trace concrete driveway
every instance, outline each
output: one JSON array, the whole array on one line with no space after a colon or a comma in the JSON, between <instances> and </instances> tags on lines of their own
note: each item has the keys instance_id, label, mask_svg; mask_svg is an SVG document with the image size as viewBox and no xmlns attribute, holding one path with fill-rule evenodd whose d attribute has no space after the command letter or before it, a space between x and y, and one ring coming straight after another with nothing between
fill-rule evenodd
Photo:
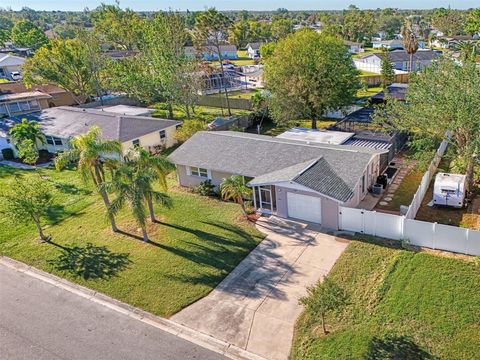
<instances>
[{"instance_id":1,"label":"concrete driveway","mask_svg":"<svg viewBox=\"0 0 480 360\"><path fill-rule=\"evenodd\" d=\"M314 284L328 273L347 245L346 241L339 241L336 237L319 232L319 228L314 225L271 217L260 219L256 226L267 235L266 239L260 244L207 296L173 316L172 320L261 356L268 359L288 359L293 335L294 324L302 309L298 302L299 298L306 294L306 287Z\"/></svg>"}]
</instances>

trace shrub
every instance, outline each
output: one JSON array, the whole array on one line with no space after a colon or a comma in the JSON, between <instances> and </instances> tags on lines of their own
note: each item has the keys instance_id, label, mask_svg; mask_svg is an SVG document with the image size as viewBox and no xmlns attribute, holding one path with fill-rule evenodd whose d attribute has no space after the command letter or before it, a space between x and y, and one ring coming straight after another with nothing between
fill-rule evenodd
<instances>
[{"instance_id":1,"label":"shrub","mask_svg":"<svg viewBox=\"0 0 480 360\"><path fill-rule=\"evenodd\" d=\"M13 160L14 158L14 154L12 149L10 148L5 148L1 150L3 158L3 159L8 160Z\"/></svg>"},{"instance_id":2,"label":"shrub","mask_svg":"<svg viewBox=\"0 0 480 360\"><path fill-rule=\"evenodd\" d=\"M204 196L212 196L216 195L215 189L215 185L212 184L211 180L206 180L201 183L201 184L194 188L194 192Z\"/></svg>"}]
</instances>

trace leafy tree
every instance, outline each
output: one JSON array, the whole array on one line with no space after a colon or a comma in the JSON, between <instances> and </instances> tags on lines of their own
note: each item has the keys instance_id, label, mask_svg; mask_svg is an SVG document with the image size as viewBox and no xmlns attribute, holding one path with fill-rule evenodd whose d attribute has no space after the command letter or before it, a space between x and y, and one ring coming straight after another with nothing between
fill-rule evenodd
<instances>
[{"instance_id":1,"label":"leafy tree","mask_svg":"<svg viewBox=\"0 0 480 360\"><path fill-rule=\"evenodd\" d=\"M322 117L327 110L334 109L351 104L355 95L360 86L358 78L358 72L354 66L351 57L341 39L317 33L308 29L302 29L278 43L273 55L265 61L265 80L268 88L271 92L269 99L269 108L275 121L284 124L291 120L311 118L313 130L317 128L317 120Z\"/></svg>"},{"instance_id":2,"label":"leafy tree","mask_svg":"<svg viewBox=\"0 0 480 360\"><path fill-rule=\"evenodd\" d=\"M37 141L44 145L45 141L45 138L40 129L40 124L33 120L22 119L21 122L16 124L10 129L9 133L15 146L19 147L18 146L22 143L26 141L30 141L33 145L36 150L37 148Z\"/></svg>"},{"instance_id":3,"label":"leafy tree","mask_svg":"<svg viewBox=\"0 0 480 360\"><path fill-rule=\"evenodd\" d=\"M250 196L252 191L251 188L247 187L242 176L234 175L229 178L223 179L220 188L221 195L224 200L233 200L239 204L246 219L248 219L248 215L245 206L244 198Z\"/></svg>"},{"instance_id":4,"label":"leafy tree","mask_svg":"<svg viewBox=\"0 0 480 360\"><path fill-rule=\"evenodd\" d=\"M136 221L142 230L144 241L148 243L149 239L146 227L146 214L145 201L148 197L166 207L171 207L172 203L171 199L168 195L153 190L152 184L157 177L156 172L152 169L144 169L140 167L134 166L127 162L121 165L115 172L111 181L103 183L101 187L104 191L112 191L116 193L116 197L109 207L109 214L113 217L126 205L129 207Z\"/></svg>"},{"instance_id":5,"label":"leafy tree","mask_svg":"<svg viewBox=\"0 0 480 360\"><path fill-rule=\"evenodd\" d=\"M196 133L196 132L205 130L205 125L203 121L197 120L185 120L180 128L176 130L175 139L180 142L184 142L186 141Z\"/></svg>"},{"instance_id":6,"label":"leafy tree","mask_svg":"<svg viewBox=\"0 0 480 360\"><path fill-rule=\"evenodd\" d=\"M222 77L225 78L225 73L222 55L220 47L231 25L231 20L226 16L218 11L214 8L211 8L197 15L194 30L194 42L201 52L204 50L205 45L212 45L216 50L216 54L219 61ZM228 92L226 85L222 81L229 116L232 115L229 99Z\"/></svg>"},{"instance_id":7,"label":"leafy tree","mask_svg":"<svg viewBox=\"0 0 480 360\"><path fill-rule=\"evenodd\" d=\"M435 62L420 73L411 73L409 87L406 97L407 106L393 100L388 101L386 106L377 109L374 115L375 121L388 129L398 130L411 133L409 144L415 150L417 158L425 163L431 159L434 150L443 138L447 130L452 133L449 142L450 149L455 152L457 165L462 172L466 172L469 191L473 185L474 168L478 161L478 156L480 148L480 98L476 95L480 86L480 71L473 62L468 62L462 65L458 65L452 60L445 59Z\"/></svg>"},{"instance_id":8,"label":"leafy tree","mask_svg":"<svg viewBox=\"0 0 480 360\"><path fill-rule=\"evenodd\" d=\"M18 152L19 156L25 163L30 164L32 165L36 163L39 157L39 154L36 145L32 140L28 139L27 139L16 145Z\"/></svg>"},{"instance_id":9,"label":"leafy tree","mask_svg":"<svg viewBox=\"0 0 480 360\"><path fill-rule=\"evenodd\" d=\"M133 50L138 48L142 40L142 27L144 23L143 19L134 11L130 9L122 10L118 4L113 5L101 4L98 8L91 12L91 16L94 26L95 32L105 41L111 44L116 48L124 50Z\"/></svg>"},{"instance_id":10,"label":"leafy tree","mask_svg":"<svg viewBox=\"0 0 480 360\"><path fill-rule=\"evenodd\" d=\"M261 55L261 60L263 64L268 58L272 56L274 52L276 47L276 43L272 42L270 43L268 43L261 45L259 51Z\"/></svg>"},{"instance_id":11,"label":"leafy tree","mask_svg":"<svg viewBox=\"0 0 480 360\"><path fill-rule=\"evenodd\" d=\"M355 7L351 7L345 12L342 30L343 37L349 40L361 42L364 42L365 38L370 38L373 33L376 23L374 13L370 11L359 10L359 9Z\"/></svg>"},{"instance_id":12,"label":"leafy tree","mask_svg":"<svg viewBox=\"0 0 480 360\"><path fill-rule=\"evenodd\" d=\"M247 21L239 21L241 22L236 22L233 24L229 30L229 42L237 46L238 47L245 47L248 42L250 41L249 39L250 29L249 22Z\"/></svg>"},{"instance_id":13,"label":"leafy tree","mask_svg":"<svg viewBox=\"0 0 480 360\"><path fill-rule=\"evenodd\" d=\"M346 305L348 300L348 294L332 280L328 277L325 277L322 282L321 282L315 286L306 288L308 295L300 299L300 303L307 307L307 309L316 314L320 315L323 331L325 335L328 334L325 321L325 315L332 311L337 310Z\"/></svg>"},{"instance_id":14,"label":"leafy tree","mask_svg":"<svg viewBox=\"0 0 480 360\"><path fill-rule=\"evenodd\" d=\"M394 82L395 78L395 73L393 65L390 59L389 52L386 48L382 48L381 58L382 64L381 68L381 72L383 87L385 88L389 85Z\"/></svg>"},{"instance_id":15,"label":"leafy tree","mask_svg":"<svg viewBox=\"0 0 480 360\"><path fill-rule=\"evenodd\" d=\"M81 104L88 100L92 95L98 93L100 74L102 70L98 63L98 59L99 45L92 48L90 42L76 40L52 40L50 47L44 47L36 51L33 57L27 59L23 67L24 75L23 81L28 85L51 83L55 84L72 93L77 103Z\"/></svg>"},{"instance_id":16,"label":"leafy tree","mask_svg":"<svg viewBox=\"0 0 480 360\"><path fill-rule=\"evenodd\" d=\"M48 43L48 39L42 30L36 26L30 21L26 20L21 20L16 22L12 29L11 38L14 44L18 46L28 47L35 50L40 48Z\"/></svg>"},{"instance_id":17,"label":"leafy tree","mask_svg":"<svg viewBox=\"0 0 480 360\"><path fill-rule=\"evenodd\" d=\"M25 177L16 176L5 188L0 191L0 212L15 221L21 223L28 223L32 222L36 225L41 241L49 241L49 237L44 234L41 222L47 216L49 207L53 204L53 198L48 183L39 177L35 176L27 178Z\"/></svg>"},{"instance_id":18,"label":"leafy tree","mask_svg":"<svg viewBox=\"0 0 480 360\"><path fill-rule=\"evenodd\" d=\"M479 33L480 33L480 8L478 8L470 11L465 22L465 26L464 28L465 32L466 32L472 35Z\"/></svg>"},{"instance_id":19,"label":"leafy tree","mask_svg":"<svg viewBox=\"0 0 480 360\"><path fill-rule=\"evenodd\" d=\"M286 38L289 34L293 33L293 23L291 20L287 19L280 19L272 21L271 26L272 40L277 41Z\"/></svg>"},{"instance_id":20,"label":"leafy tree","mask_svg":"<svg viewBox=\"0 0 480 360\"><path fill-rule=\"evenodd\" d=\"M403 44L405 51L409 54L410 58L409 63L409 71L411 72L413 68L413 56L418 50L419 46L418 41L416 35L413 30L411 22L407 21L405 25L406 26L403 26L401 31L403 39Z\"/></svg>"},{"instance_id":21,"label":"leafy tree","mask_svg":"<svg viewBox=\"0 0 480 360\"><path fill-rule=\"evenodd\" d=\"M110 201L108 195L102 185L106 182L104 165L106 159L113 159L120 158L121 154L121 144L117 141L101 139L101 130L97 127L91 127L89 131L85 134L79 135L74 138L70 141L72 149L59 154L55 160L55 165L58 171L75 162L78 170L85 181L92 180L94 184L101 196L107 209L110 209ZM118 229L116 225L114 216L109 212L108 217L113 231L117 233Z\"/></svg>"},{"instance_id":22,"label":"leafy tree","mask_svg":"<svg viewBox=\"0 0 480 360\"><path fill-rule=\"evenodd\" d=\"M143 27L143 41L140 54L117 62L112 66L111 84L114 89L124 91L132 97L147 103L163 102L168 103L169 117L173 119L173 107L176 103L184 106L188 116L197 99L200 86L200 79L196 70L197 62L189 60L185 55L184 46L187 36L184 24L184 20L180 14L172 12L159 13L155 18L147 22Z\"/></svg>"},{"instance_id":23,"label":"leafy tree","mask_svg":"<svg viewBox=\"0 0 480 360\"><path fill-rule=\"evenodd\" d=\"M432 16L432 25L446 35L457 35L462 33L464 27L463 14L456 10L441 8L435 10L434 14Z\"/></svg>"},{"instance_id":24,"label":"leafy tree","mask_svg":"<svg viewBox=\"0 0 480 360\"><path fill-rule=\"evenodd\" d=\"M164 193L167 189L167 183L166 176L175 169L175 165L170 162L165 156L159 155L153 155L143 148L135 148L130 150L125 158L126 163L140 171L149 171L154 170L154 172L151 176L151 182L157 182ZM145 199L147 203L151 221L156 222L153 204L153 192L146 192ZM162 201L161 196L157 196L157 201ZM167 200L161 204L167 204Z\"/></svg>"}]
</instances>

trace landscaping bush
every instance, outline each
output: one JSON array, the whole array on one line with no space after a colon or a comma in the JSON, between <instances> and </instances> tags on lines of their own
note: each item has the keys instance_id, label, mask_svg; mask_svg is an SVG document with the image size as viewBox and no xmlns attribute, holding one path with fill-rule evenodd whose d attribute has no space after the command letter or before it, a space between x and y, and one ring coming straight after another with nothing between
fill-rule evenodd
<instances>
[{"instance_id":1,"label":"landscaping bush","mask_svg":"<svg viewBox=\"0 0 480 360\"><path fill-rule=\"evenodd\" d=\"M8 160L13 160L14 158L14 154L12 149L10 148L6 148L1 150L3 158L3 159Z\"/></svg>"},{"instance_id":2,"label":"landscaping bush","mask_svg":"<svg viewBox=\"0 0 480 360\"><path fill-rule=\"evenodd\" d=\"M215 190L215 185L212 184L211 180L206 180L201 183L201 184L194 188L194 192L201 195L206 196L213 196L217 195L217 194Z\"/></svg>"}]
</instances>

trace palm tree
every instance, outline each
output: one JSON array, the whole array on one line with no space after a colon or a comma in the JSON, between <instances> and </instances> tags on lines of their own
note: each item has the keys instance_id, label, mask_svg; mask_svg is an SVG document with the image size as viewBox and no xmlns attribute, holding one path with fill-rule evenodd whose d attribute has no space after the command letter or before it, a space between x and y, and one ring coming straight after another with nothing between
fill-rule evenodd
<instances>
[{"instance_id":1,"label":"palm tree","mask_svg":"<svg viewBox=\"0 0 480 360\"><path fill-rule=\"evenodd\" d=\"M152 183L157 177L156 172L152 169L143 169L132 166L128 163L123 163L115 172L112 181L103 183L101 187L104 191L115 192L117 196L112 202L109 208L109 214L113 217L126 205L129 207L137 223L141 227L144 241L148 243L149 239L146 227L146 214L145 199L150 198L166 207L171 207L172 203L171 198L167 195L163 193L154 191L152 187Z\"/></svg>"},{"instance_id":2,"label":"palm tree","mask_svg":"<svg viewBox=\"0 0 480 360\"><path fill-rule=\"evenodd\" d=\"M405 51L409 54L410 58L409 71L411 72L413 68L413 55L418 51L419 47L418 39L417 38L413 30L412 29L412 25L410 21L407 21L405 26L402 26L401 32L403 39L403 43Z\"/></svg>"},{"instance_id":3,"label":"palm tree","mask_svg":"<svg viewBox=\"0 0 480 360\"><path fill-rule=\"evenodd\" d=\"M165 156L159 155L153 155L143 148L136 148L129 151L125 158L125 159L130 165L135 167L142 172L151 169L155 170L151 180L159 184L162 191L167 191L167 183L166 178L169 173L175 169L175 165L168 160ZM149 192L146 195L146 199L149 211L151 221L156 222L153 204L153 199Z\"/></svg>"},{"instance_id":4,"label":"palm tree","mask_svg":"<svg viewBox=\"0 0 480 360\"><path fill-rule=\"evenodd\" d=\"M460 41L454 46L454 50L459 52L460 54L460 60L463 62L475 62L478 52L478 44L471 41Z\"/></svg>"},{"instance_id":5,"label":"palm tree","mask_svg":"<svg viewBox=\"0 0 480 360\"><path fill-rule=\"evenodd\" d=\"M93 127L85 134L79 135L73 138L70 142L72 149L59 154L55 160L55 165L58 171L64 168L69 164L76 163L79 171L82 177L85 181L91 179L99 192L108 210L110 207L110 201L107 193L103 187L105 180L104 161L112 162L116 158L121 156L121 144L117 141L101 139L101 130L97 127ZM118 232L114 217L109 211L108 216L113 231Z\"/></svg>"},{"instance_id":6,"label":"palm tree","mask_svg":"<svg viewBox=\"0 0 480 360\"><path fill-rule=\"evenodd\" d=\"M248 220L248 215L245 208L244 198L250 195L252 190L245 185L243 177L238 175L234 175L229 178L224 179L220 185L221 195L224 200L233 200L240 204L244 215Z\"/></svg>"},{"instance_id":7,"label":"palm tree","mask_svg":"<svg viewBox=\"0 0 480 360\"><path fill-rule=\"evenodd\" d=\"M37 142L44 144L45 142L45 138L40 129L40 126L37 121L32 120L30 121L24 118L20 123L16 124L10 129L9 133L12 139L14 144L17 145L25 140L29 140L33 143L36 150L38 150L37 146Z\"/></svg>"}]
</instances>

